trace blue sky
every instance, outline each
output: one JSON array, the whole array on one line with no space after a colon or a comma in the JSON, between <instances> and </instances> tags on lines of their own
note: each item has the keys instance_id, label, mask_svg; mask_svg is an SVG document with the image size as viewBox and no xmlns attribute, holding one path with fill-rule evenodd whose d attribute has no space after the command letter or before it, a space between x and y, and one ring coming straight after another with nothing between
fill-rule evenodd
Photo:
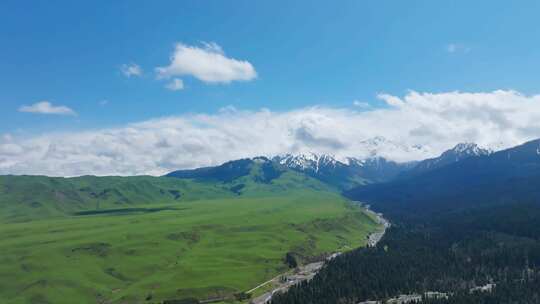
<instances>
[{"instance_id":1,"label":"blue sky","mask_svg":"<svg viewBox=\"0 0 540 304\"><path fill-rule=\"evenodd\" d=\"M540 28L536 23L540 5L536 1L513 3L505 1L351 1L330 2L296 1L162 1L152 4L147 1L94 1L86 3L67 1L3 1L0 5L0 81L3 85L0 91L0 132L21 132L30 133L59 130L72 130L119 125L151 118L191 112L212 113L229 104L242 109L268 108L277 111L316 105L351 107L354 100L380 105L374 96L382 92L403 96L409 90L424 92L469 91L473 92L512 89L528 94L537 93L540 65ZM165 90L163 81L156 80L155 67L167 65L175 44L200 45L201 41L215 43L222 47L227 57L249 61L259 75L255 80L225 84L207 84L189 76L182 77L185 87L182 91ZM78 116L37 115L18 111L20 106L33 104L43 100L74 109ZM121 65L135 63L145 71L141 77L125 77L120 71ZM449 52L449 45L456 45L455 52Z\"/></svg>"},{"instance_id":2,"label":"blue sky","mask_svg":"<svg viewBox=\"0 0 540 304\"><path fill-rule=\"evenodd\" d=\"M342 158L350 156L362 158L379 156L398 161L416 160L434 156L460 142L475 142L485 147L499 149L540 137L540 98L538 86L540 78L540 28L537 24L540 2L536 1L311 1L19 1L3 0L0 8L0 174L97 175L162 174L172 170L217 164L235 158L286 153L328 153Z\"/></svg>"}]
</instances>

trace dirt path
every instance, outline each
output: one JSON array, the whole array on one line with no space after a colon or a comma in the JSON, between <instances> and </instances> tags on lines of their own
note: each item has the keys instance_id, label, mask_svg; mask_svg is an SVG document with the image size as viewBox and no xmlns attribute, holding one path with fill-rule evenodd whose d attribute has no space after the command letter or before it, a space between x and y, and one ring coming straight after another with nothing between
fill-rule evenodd
<instances>
[{"instance_id":1,"label":"dirt path","mask_svg":"<svg viewBox=\"0 0 540 304\"><path fill-rule=\"evenodd\" d=\"M294 272L282 274L264 283L253 289L248 292L252 292L258 288L271 283L276 285L277 287L272 290L261 295L251 300L250 303L257 304L263 304L268 302L276 292L283 292L292 286L297 284L303 281L312 279L316 274L320 270L325 263L321 261L322 262L317 262L298 267Z\"/></svg>"}]
</instances>

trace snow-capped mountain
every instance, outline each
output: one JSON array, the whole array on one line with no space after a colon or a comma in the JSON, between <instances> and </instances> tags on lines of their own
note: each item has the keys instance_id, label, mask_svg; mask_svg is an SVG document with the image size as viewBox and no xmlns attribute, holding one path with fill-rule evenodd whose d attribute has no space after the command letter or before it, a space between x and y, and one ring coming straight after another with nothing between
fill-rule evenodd
<instances>
[{"instance_id":1,"label":"snow-capped mountain","mask_svg":"<svg viewBox=\"0 0 540 304\"><path fill-rule=\"evenodd\" d=\"M492 153L492 151L488 149L480 148L477 144L473 143L462 143L458 144L453 148L449 150L444 152L441 156L442 157L446 155L447 155L458 158L473 156L488 155Z\"/></svg>"},{"instance_id":2,"label":"snow-capped mountain","mask_svg":"<svg viewBox=\"0 0 540 304\"><path fill-rule=\"evenodd\" d=\"M301 154L286 154L273 157L272 160L291 169L301 172L343 189L347 189L359 185L390 180L411 166L410 163L398 163L387 160L381 157L372 157L365 159L350 157L340 160L331 155L325 154L318 154L310 152Z\"/></svg>"},{"instance_id":3,"label":"snow-capped mountain","mask_svg":"<svg viewBox=\"0 0 540 304\"><path fill-rule=\"evenodd\" d=\"M335 159L335 157L330 155L324 154L318 154L310 152L308 153L297 154L295 155L291 154L277 155L271 159L289 168L301 171L309 171L317 173L320 170L326 170L347 165Z\"/></svg>"},{"instance_id":4,"label":"snow-capped mountain","mask_svg":"<svg viewBox=\"0 0 540 304\"><path fill-rule=\"evenodd\" d=\"M319 151L312 151L289 154L282 154L277 157L279 161L290 166L295 166L299 168L309 168L324 164L336 165L335 161L340 162L345 165L360 164L365 160L374 159L383 159L401 163L409 162L415 160L421 160L437 155L430 145L425 145L405 143L380 136L376 136L370 138L364 139L354 144L354 150L349 149L336 152L338 155L322 153Z\"/></svg>"},{"instance_id":5,"label":"snow-capped mountain","mask_svg":"<svg viewBox=\"0 0 540 304\"><path fill-rule=\"evenodd\" d=\"M438 157L426 159L419 162L397 162L381 156L393 152L413 151L410 153L426 153L426 148L419 146L408 146L397 144L380 137L375 137L364 142L367 150L357 152L362 156L367 151L367 157L342 157L338 158L329 154L311 152L294 154L284 154L271 157L259 157L230 161L219 166L189 170L181 170L170 173L171 176L188 178L210 176L215 179L222 180L227 180L248 174L250 164L255 163L274 168L273 172L288 168L315 178L332 185L342 190L347 190L362 185L374 183L387 182L397 178L406 178L439 168L468 158L489 155L493 151L479 147L473 143L461 143L443 153ZM534 151L540 154L540 147Z\"/></svg>"},{"instance_id":6,"label":"snow-capped mountain","mask_svg":"<svg viewBox=\"0 0 540 304\"><path fill-rule=\"evenodd\" d=\"M489 155L493 152L488 149L483 148L474 143L460 143L448 150L442 153L439 157L427 159L419 162L409 173L412 174L417 174L442 167L462 160L471 157L475 157Z\"/></svg>"},{"instance_id":7,"label":"snow-capped mountain","mask_svg":"<svg viewBox=\"0 0 540 304\"><path fill-rule=\"evenodd\" d=\"M353 157L337 158L332 155L315 153L287 154L276 156L270 159L291 169L304 173L336 186L342 189L348 189L360 185L378 182L385 182L400 177L409 177L448 165L468 158L489 155L492 151L481 147L474 143L461 143L444 152L440 156L417 162L395 162L380 155L392 155L392 153L411 153L420 155L427 154L428 148L421 146L406 146L388 140L382 137L375 137L363 142L367 149L358 152L361 155L367 152L368 157Z\"/></svg>"},{"instance_id":8,"label":"snow-capped mountain","mask_svg":"<svg viewBox=\"0 0 540 304\"><path fill-rule=\"evenodd\" d=\"M523 203L524 205L537 204L540 200L540 193L537 188L540 181L540 138L525 143L518 146L495 152L483 149L474 144L460 144L441 155L439 162L432 162L437 168L423 173L396 179L390 182L372 187L358 187L346 193L347 196L359 200L375 200L381 203L377 206L384 212L396 207L405 208L412 214L419 212L439 212L443 210L459 210L480 204L483 208L493 204L498 208L503 205L512 206ZM453 161L446 165L441 165L444 159Z\"/></svg>"}]
</instances>

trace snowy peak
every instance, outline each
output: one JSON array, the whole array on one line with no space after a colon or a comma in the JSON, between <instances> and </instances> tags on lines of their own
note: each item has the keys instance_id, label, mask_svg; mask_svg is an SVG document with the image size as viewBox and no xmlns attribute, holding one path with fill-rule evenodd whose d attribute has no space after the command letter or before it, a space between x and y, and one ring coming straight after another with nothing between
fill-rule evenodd
<instances>
[{"instance_id":1,"label":"snowy peak","mask_svg":"<svg viewBox=\"0 0 540 304\"><path fill-rule=\"evenodd\" d=\"M294 154L284 154L277 157L282 164L295 164L299 168L310 168L316 166L316 164L323 165L350 165L359 166L368 161L375 162L385 160L391 160L395 162L403 163L415 160L424 159L429 156L433 156L431 147L417 144L410 144L379 136L374 137L362 139L357 143L358 147L353 151L349 151L347 156L342 150L336 155L313 152ZM276 161L276 158L271 159Z\"/></svg>"},{"instance_id":2,"label":"snowy peak","mask_svg":"<svg viewBox=\"0 0 540 304\"><path fill-rule=\"evenodd\" d=\"M425 172L429 170L435 169L457 162L470 157L476 157L488 155L492 154L491 150L485 149L481 147L474 143L460 143L452 148L444 152L438 157L424 160L418 163L411 173L416 174Z\"/></svg>"},{"instance_id":3,"label":"snowy peak","mask_svg":"<svg viewBox=\"0 0 540 304\"><path fill-rule=\"evenodd\" d=\"M456 157L461 159L461 158L465 157L476 156L487 155L492 154L490 150L479 147L477 144L473 143L459 143L453 148L449 150L444 152L441 156L441 157L450 156Z\"/></svg>"},{"instance_id":4,"label":"snowy peak","mask_svg":"<svg viewBox=\"0 0 540 304\"><path fill-rule=\"evenodd\" d=\"M302 171L309 171L318 172L322 168L334 168L337 166L344 166L346 165L338 161L332 156L325 154L318 154L310 152L295 155L291 154L279 155L271 159L289 168Z\"/></svg>"},{"instance_id":5,"label":"snowy peak","mask_svg":"<svg viewBox=\"0 0 540 304\"><path fill-rule=\"evenodd\" d=\"M392 179L406 169L410 168L409 164L390 161L382 157L356 158L350 157L338 160L334 156L326 154L305 153L303 154L287 154L273 157L272 160L293 170L301 172L338 187L342 189L349 189L354 186L376 182L386 181Z\"/></svg>"}]
</instances>

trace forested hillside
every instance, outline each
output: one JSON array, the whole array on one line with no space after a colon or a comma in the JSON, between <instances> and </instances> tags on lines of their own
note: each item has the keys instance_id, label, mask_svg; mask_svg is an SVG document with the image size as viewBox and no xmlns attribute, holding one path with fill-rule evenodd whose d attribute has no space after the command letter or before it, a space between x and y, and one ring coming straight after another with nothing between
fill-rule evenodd
<instances>
[{"instance_id":1,"label":"forested hillside","mask_svg":"<svg viewBox=\"0 0 540 304\"><path fill-rule=\"evenodd\" d=\"M394 225L375 248L362 248L334 259L310 282L290 289L287 293L275 296L271 303L356 303L369 300L384 301L403 294L423 296L426 303L538 303L540 299L540 225L539 167L538 140L518 147L486 156L471 158L407 179L356 189L348 193L349 197L370 203L376 210L383 211ZM446 296L442 298L427 298L430 292L441 292Z\"/></svg>"},{"instance_id":2,"label":"forested hillside","mask_svg":"<svg viewBox=\"0 0 540 304\"><path fill-rule=\"evenodd\" d=\"M432 170L411 178L400 179L387 183L358 187L346 193L347 196L368 201L375 201L378 209L388 214L395 213L401 216L409 215L413 217L419 213L453 211L474 206L503 204L540 201L540 153L540 140L535 140L513 148L486 155L468 158L458 162Z\"/></svg>"}]
</instances>

